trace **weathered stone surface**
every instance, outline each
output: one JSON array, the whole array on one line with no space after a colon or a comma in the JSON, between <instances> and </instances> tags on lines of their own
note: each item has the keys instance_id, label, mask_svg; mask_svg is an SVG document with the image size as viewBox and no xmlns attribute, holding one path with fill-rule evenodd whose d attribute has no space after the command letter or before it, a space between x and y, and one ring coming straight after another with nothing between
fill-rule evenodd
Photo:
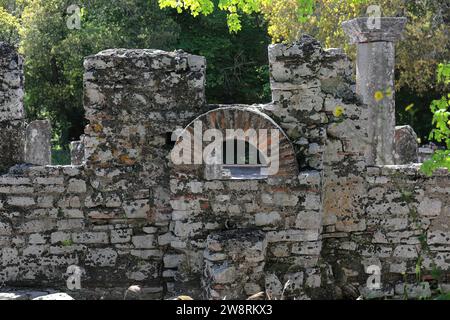
<instances>
[{"instance_id":1,"label":"weathered stone surface","mask_svg":"<svg viewBox=\"0 0 450 320\"><path fill-rule=\"evenodd\" d=\"M136 200L136 201L125 203L123 207L128 218L146 218L148 213L150 209L150 207L148 204L148 200Z\"/></svg>"},{"instance_id":2,"label":"weathered stone surface","mask_svg":"<svg viewBox=\"0 0 450 320\"><path fill-rule=\"evenodd\" d=\"M437 244L450 245L450 231L429 231L427 237L427 243L431 245L433 244Z\"/></svg>"},{"instance_id":3,"label":"weathered stone surface","mask_svg":"<svg viewBox=\"0 0 450 320\"><path fill-rule=\"evenodd\" d=\"M9 223L5 223L0 221L0 236L8 236L12 234L12 228L10 224Z\"/></svg>"},{"instance_id":4,"label":"weathered stone surface","mask_svg":"<svg viewBox=\"0 0 450 320\"><path fill-rule=\"evenodd\" d=\"M115 244L118 243L127 243L131 241L132 229L113 229L115 230L111 230L111 243Z\"/></svg>"},{"instance_id":5,"label":"weathered stone surface","mask_svg":"<svg viewBox=\"0 0 450 320\"><path fill-rule=\"evenodd\" d=\"M24 154L25 114L23 104L23 98L24 94L23 85L24 81L23 76L23 60L13 47L3 42L0 42L0 174L5 172L14 165L23 162Z\"/></svg>"},{"instance_id":6,"label":"weathered stone surface","mask_svg":"<svg viewBox=\"0 0 450 320\"><path fill-rule=\"evenodd\" d=\"M183 260L184 260L184 256L182 255L165 255L163 260L164 262L164 267L167 268L173 268L178 267Z\"/></svg>"},{"instance_id":7,"label":"weathered stone surface","mask_svg":"<svg viewBox=\"0 0 450 320\"><path fill-rule=\"evenodd\" d=\"M285 231L272 231L267 233L267 238L269 242L279 242L283 241L294 242L309 241L313 241L318 240L319 236L318 230L287 230Z\"/></svg>"},{"instance_id":8,"label":"weathered stone surface","mask_svg":"<svg viewBox=\"0 0 450 320\"><path fill-rule=\"evenodd\" d=\"M82 165L84 161L84 152L85 146L83 141L74 141L70 143L71 165Z\"/></svg>"},{"instance_id":9,"label":"weathered stone surface","mask_svg":"<svg viewBox=\"0 0 450 320\"><path fill-rule=\"evenodd\" d=\"M375 19L367 18L358 18L344 22L342 26L345 32L350 38L351 43L384 42L393 42L398 41L401 37L407 21L407 19L403 17L379 17L380 26L374 25Z\"/></svg>"},{"instance_id":10,"label":"weathered stone surface","mask_svg":"<svg viewBox=\"0 0 450 320\"><path fill-rule=\"evenodd\" d=\"M203 254L205 261L204 272L205 276L203 280L205 286L204 290L207 297L218 299L226 295L233 299L244 298L250 287L262 286L263 280L262 276L259 272L263 267L267 246L264 233L258 230L243 229L212 233L207 240L207 247ZM248 283L250 277L252 281Z\"/></svg>"},{"instance_id":11,"label":"weathered stone surface","mask_svg":"<svg viewBox=\"0 0 450 320\"><path fill-rule=\"evenodd\" d=\"M154 235L145 235L143 236L133 236L132 238L132 242L133 244L136 248L147 249L155 248L156 246L156 240Z\"/></svg>"},{"instance_id":12,"label":"weathered stone surface","mask_svg":"<svg viewBox=\"0 0 450 320\"><path fill-rule=\"evenodd\" d=\"M411 245L401 245L396 247L393 253L393 256L398 258L413 259L418 257L418 254L417 249L415 246Z\"/></svg>"},{"instance_id":13,"label":"weathered stone surface","mask_svg":"<svg viewBox=\"0 0 450 320\"><path fill-rule=\"evenodd\" d=\"M276 275L274 274L268 274L265 278L265 286L266 290L272 299L280 299L283 289L283 285Z\"/></svg>"},{"instance_id":14,"label":"weathered stone surface","mask_svg":"<svg viewBox=\"0 0 450 320\"><path fill-rule=\"evenodd\" d=\"M255 222L256 226L268 226L273 225L281 221L281 217L279 213L277 212L271 212L269 213L259 213L255 215Z\"/></svg>"},{"instance_id":15,"label":"weathered stone surface","mask_svg":"<svg viewBox=\"0 0 450 320\"><path fill-rule=\"evenodd\" d=\"M295 224L297 228L302 229L319 229L321 225L321 216L319 212L311 211L306 211L304 212L300 212L297 216Z\"/></svg>"},{"instance_id":16,"label":"weathered stone surface","mask_svg":"<svg viewBox=\"0 0 450 320\"><path fill-rule=\"evenodd\" d=\"M68 192L71 193L85 193L86 191L86 182L82 180L75 179L71 179L68 183Z\"/></svg>"},{"instance_id":17,"label":"weathered stone surface","mask_svg":"<svg viewBox=\"0 0 450 320\"><path fill-rule=\"evenodd\" d=\"M395 293L401 296L402 295L412 299L420 299L418 298L425 299L431 297L431 295L430 284L427 282L423 282L419 284L399 284L395 286Z\"/></svg>"},{"instance_id":18,"label":"weathered stone surface","mask_svg":"<svg viewBox=\"0 0 450 320\"><path fill-rule=\"evenodd\" d=\"M104 232L85 232L81 233L76 233L72 234L72 239L74 243L87 244L104 244L108 243L108 235Z\"/></svg>"},{"instance_id":19,"label":"weathered stone surface","mask_svg":"<svg viewBox=\"0 0 450 320\"><path fill-rule=\"evenodd\" d=\"M87 261L87 265L90 265L102 267L114 267L116 264L117 257L118 255L116 251L108 248L104 249L92 249L88 250L87 257L86 256Z\"/></svg>"},{"instance_id":20,"label":"weathered stone surface","mask_svg":"<svg viewBox=\"0 0 450 320\"><path fill-rule=\"evenodd\" d=\"M441 213L442 203L440 200L436 199L431 199L427 197L423 200L422 200L417 209L419 214L425 216L437 216Z\"/></svg>"},{"instance_id":21,"label":"weathered stone surface","mask_svg":"<svg viewBox=\"0 0 450 320\"><path fill-rule=\"evenodd\" d=\"M405 126L399 126L395 127L395 137L394 135L395 143L395 152L394 154L395 164L401 165L403 164L418 163L418 147L417 136L412 127L407 125Z\"/></svg>"}]
</instances>

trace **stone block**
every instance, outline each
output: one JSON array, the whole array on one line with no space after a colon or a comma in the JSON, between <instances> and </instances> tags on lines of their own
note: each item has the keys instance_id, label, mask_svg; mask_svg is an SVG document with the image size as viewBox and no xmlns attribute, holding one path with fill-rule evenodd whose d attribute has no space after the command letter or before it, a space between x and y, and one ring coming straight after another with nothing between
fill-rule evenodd
<instances>
[{"instance_id":1,"label":"stone block","mask_svg":"<svg viewBox=\"0 0 450 320\"><path fill-rule=\"evenodd\" d=\"M156 239L155 235L140 235L138 236L133 236L132 238L132 242L135 247L135 248L144 249L151 249L156 247Z\"/></svg>"},{"instance_id":2,"label":"stone block","mask_svg":"<svg viewBox=\"0 0 450 320\"><path fill-rule=\"evenodd\" d=\"M270 212L268 213L259 213L255 215L255 225L258 226L272 226L278 224L281 220L282 219L279 213L277 212Z\"/></svg>"},{"instance_id":3,"label":"stone block","mask_svg":"<svg viewBox=\"0 0 450 320\"><path fill-rule=\"evenodd\" d=\"M420 203L417 210L420 215L427 216L436 216L440 215L442 207L442 203L441 201L437 199L433 199L426 197Z\"/></svg>"},{"instance_id":4,"label":"stone block","mask_svg":"<svg viewBox=\"0 0 450 320\"><path fill-rule=\"evenodd\" d=\"M111 242L112 244L123 243L127 243L131 241L132 229L127 229L115 229L111 230Z\"/></svg>"},{"instance_id":5,"label":"stone block","mask_svg":"<svg viewBox=\"0 0 450 320\"><path fill-rule=\"evenodd\" d=\"M109 242L109 238L107 233L103 232L82 232L80 233L73 233L72 235L72 239L74 243L79 244L108 244Z\"/></svg>"},{"instance_id":6,"label":"stone block","mask_svg":"<svg viewBox=\"0 0 450 320\"><path fill-rule=\"evenodd\" d=\"M106 249L90 249L87 251L86 260L86 264L88 265L102 267L113 267L116 265L116 261L118 256L117 252L115 250L108 248L104 248Z\"/></svg>"},{"instance_id":7,"label":"stone block","mask_svg":"<svg viewBox=\"0 0 450 320\"><path fill-rule=\"evenodd\" d=\"M399 126L395 127L394 157L395 164L400 165L415 163L418 163L418 147L417 136L412 127L408 125L403 126Z\"/></svg>"}]
</instances>

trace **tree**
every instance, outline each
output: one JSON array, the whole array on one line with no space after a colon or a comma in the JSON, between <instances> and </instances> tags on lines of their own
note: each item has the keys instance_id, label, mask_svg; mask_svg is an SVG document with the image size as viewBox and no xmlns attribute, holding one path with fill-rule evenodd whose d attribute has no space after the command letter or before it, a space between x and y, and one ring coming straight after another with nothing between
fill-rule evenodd
<instances>
[{"instance_id":1,"label":"tree","mask_svg":"<svg viewBox=\"0 0 450 320\"><path fill-rule=\"evenodd\" d=\"M8 43L12 45L17 46L19 41L19 34L20 20L18 16L20 13L20 8L18 8L16 1L8 0L0 0L0 41Z\"/></svg>"},{"instance_id":2,"label":"tree","mask_svg":"<svg viewBox=\"0 0 450 320\"><path fill-rule=\"evenodd\" d=\"M271 41L266 32L267 27L261 16L257 15L243 16L241 20L243 28L239 33L229 33L225 22L226 16L225 12L216 11L209 15L195 18L188 13L180 14L175 14L174 18L180 28L180 34L175 47L190 53L205 56L207 61L206 80L206 95L209 103L260 103L270 101L271 97L269 82L267 47Z\"/></svg>"}]
</instances>

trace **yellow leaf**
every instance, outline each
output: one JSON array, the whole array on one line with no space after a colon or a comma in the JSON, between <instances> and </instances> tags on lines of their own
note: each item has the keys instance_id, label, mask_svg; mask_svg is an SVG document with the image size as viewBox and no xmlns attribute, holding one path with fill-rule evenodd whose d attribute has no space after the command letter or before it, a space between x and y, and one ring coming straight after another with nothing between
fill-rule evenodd
<instances>
[{"instance_id":1,"label":"yellow leaf","mask_svg":"<svg viewBox=\"0 0 450 320\"><path fill-rule=\"evenodd\" d=\"M344 110L343 107L339 106L337 106L334 111L333 114L336 117L340 117L344 114Z\"/></svg>"},{"instance_id":2,"label":"yellow leaf","mask_svg":"<svg viewBox=\"0 0 450 320\"><path fill-rule=\"evenodd\" d=\"M374 95L374 98L376 102L380 102L384 97L384 94L380 91L376 91Z\"/></svg>"}]
</instances>

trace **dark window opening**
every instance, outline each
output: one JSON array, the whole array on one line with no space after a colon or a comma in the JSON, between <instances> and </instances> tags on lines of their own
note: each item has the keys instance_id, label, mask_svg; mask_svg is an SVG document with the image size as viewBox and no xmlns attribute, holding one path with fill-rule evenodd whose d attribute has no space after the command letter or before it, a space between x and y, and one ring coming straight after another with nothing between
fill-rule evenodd
<instances>
[{"instance_id":1,"label":"dark window opening","mask_svg":"<svg viewBox=\"0 0 450 320\"><path fill-rule=\"evenodd\" d=\"M223 178L234 179L239 179L243 180L248 179L263 179L267 178L266 167L267 169L267 162L263 154L253 145L247 141L245 141L244 152L239 152L238 144L244 142L235 139L233 144L230 144L234 147L231 151L234 156L230 155L231 161L226 161L231 150L227 149L228 145L227 141L224 141L222 150L223 162L221 175Z\"/></svg>"},{"instance_id":2,"label":"dark window opening","mask_svg":"<svg viewBox=\"0 0 450 320\"><path fill-rule=\"evenodd\" d=\"M239 155L238 148L239 140L235 139L233 144L233 149L234 159L231 161L227 161L228 156L227 149L229 143L226 141L223 142L222 150L223 156L222 163L225 165L257 165L262 166L265 162L264 156L262 154L258 149L247 141L245 141L244 153ZM256 155L256 164L254 159L250 159L251 155Z\"/></svg>"}]
</instances>

